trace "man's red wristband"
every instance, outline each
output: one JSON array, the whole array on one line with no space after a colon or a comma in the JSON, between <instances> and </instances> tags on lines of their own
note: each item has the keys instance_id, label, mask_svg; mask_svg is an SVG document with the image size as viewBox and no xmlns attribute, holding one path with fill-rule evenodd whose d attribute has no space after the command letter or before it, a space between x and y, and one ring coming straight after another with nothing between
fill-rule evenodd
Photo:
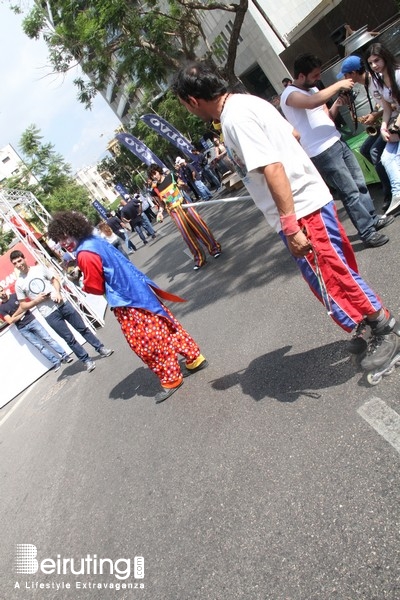
<instances>
[{"instance_id":1,"label":"man's red wristband","mask_svg":"<svg viewBox=\"0 0 400 600\"><path fill-rule=\"evenodd\" d=\"M285 236L289 236L298 233L301 229L299 225L295 213L290 215L280 215L280 221L282 229Z\"/></svg>"}]
</instances>

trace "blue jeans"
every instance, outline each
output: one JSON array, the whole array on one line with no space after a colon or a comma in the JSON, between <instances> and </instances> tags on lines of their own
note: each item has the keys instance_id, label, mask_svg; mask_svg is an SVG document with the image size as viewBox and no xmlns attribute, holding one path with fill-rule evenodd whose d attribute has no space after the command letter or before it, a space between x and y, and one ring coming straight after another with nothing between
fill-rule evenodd
<instances>
[{"instance_id":1,"label":"blue jeans","mask_svg":"<svg viewBox=\"0 0 400 600\"><path fill-rule=\"evenodd\" d=\"M74 329L80 333L86 341L98 351L103 345L100 341L90 330L84 323L82 319L78 313L68 301L58 306L55 310L46 317L47 322L68 345L75 354L79 360L85 363L89 360L88 352L77 342L71 331L67 326L66 322L70 323Z\"/></svg>"},{"instance_id":2,"label":"blue jeans","mask_svg":"<svg viewBox=\"0 0 400 600\"><path fill-rule=\"evenodd\" d=\"M388 142L383 152L381 157L381 161L388 175L390 181L392 193L393 196L400 196L400 142L394 143Z\"/></svg>"},{"instance_id":3,"label":"blue jeans","mask_svg":"<svg viewBox=\"0 0 400 600\"><path fill-rule=\"evenodd\" d=\"M209 190L201 180L195 180L195 185L200 195L203 200L207 200L211 198L213 196L212 195Z\"/></svg>"},{"instance_id":4,"label":"blue jeans","mask_svg":"<svg viewBox=\"0 0 400 600\"><path fill-rule=\"evenodd\" d=\"M220 181L209 166L205 165L203 168L203 172L205 177L207 178L209 182L217 188L219 188L221 185Z\"/></svg>"},{"instance_id":5,"label":"blue jeans","mask_svg":"<svg viewBox=\"0 0 400 600\"><path fill-rule=\"evenodd\" d=\"M366 241L376 232L375 225L379 218L376 211L361 169L354 155L344 141L338 140L335 144L320 154L310 158L326 183L337 191L350 219L362 240Z\"/></svg>"},{"instance_id":6,"label":"blue jeans","mask_svg":"<svg viewBox=\"0 0 400 600\"><path fill-rule=\"evenodd\" d=\"M155 235L155 231L152 226L150 221L147 215L143 212L141 215L142 219L142 225L143 227L151 237Z\"/></svg>"},{"instance_id":7,"label":"blue jeans","mask_svg":"<svg viewBox=\"0 0 400 600\"><path fill-rule=\"evenodd\" d=\"M141 240L145 243L147 243L145 235L142 228L142 224L135 224L137 225L133 225L132 228L139 236Z\"/></svg>"},{"instance_id":8,"label":"blue jeans","mask_svg":"<svg viewBox=\"0 0 400 600\"><path fill-rule=\"evenodd\" d=\"M359 151L365 158L373 164L380 179L385 196L389 196L391 193L391 187L390 180L386 171L386 170L381 161L381 157L387 143L382 138L380 134L376 136L369 136L362 144Z\"/></svg>"},{"instance_id":9,"label":"blue jeans","mask_svg":"<svg viewBox=\"0 0 400 600\"><path fill-rule=\"evenodd\" d=\"M134 251L136 250L136 246L130 240L128 232L125 229L124 232L122 234L124 242L129 252L130 251Z\"/></svg>"},{"instance_id":10,"label":"blue jeans","mask_svg":"<svg viewBox=\"0 0 400 600\"><path fill-rule=\"evenodd\" d=\"M35 319L18 330L23 337L40 351L53 365L57 365L60 363L60 359L67 356L63 348L54 340L43 326ZM52 353L49 349L48 345L53 351Z\"/></svg>"}]
</instances>

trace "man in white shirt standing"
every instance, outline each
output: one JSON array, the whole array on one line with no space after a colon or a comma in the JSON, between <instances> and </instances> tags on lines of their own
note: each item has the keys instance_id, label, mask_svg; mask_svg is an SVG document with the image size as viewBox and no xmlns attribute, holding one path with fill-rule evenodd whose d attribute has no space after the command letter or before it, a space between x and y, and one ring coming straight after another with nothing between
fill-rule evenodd
<instances>
[{"instance_id":1,"label":"man in white shirt standing","mask_svg":"<svg viewBox=\"0 0 400 600\"><path fill-rule=\"evenodd\" d=\"M354 85L353 79L343 80L319 91L315 84L321 79L321 60L311 54L303 54L296 58L294 65L294 82L286 87L281 96L281 109L285 117L300 134L300 143L327 184L337 191L349 216L361 239L366 247L379 247L390 241L387 236L378 231L393 222L393 218L389 216L378 216L376 211L361 169L355 157L336 129L333 119L342 103L340 96L328 112L325 102L340 91L350 92Z\"/></svg>"},{"instance_id":2,"label":"man in white shirt standing","mask_svg":"<svg viewBox=\"0 0 400 600\"><path fill-rule=\"evenodd\" d=\"M96 363L90 359L88 354L82 345L78 343L68 326L67 322L82 335L85 340L94 347L101 357L109 357L114 351L106 348L102 342L91 332L71 303L63 298L60 281L55 277L54 273L44 266L39 264L32 266L28 265L22 252L18 250L13 250L10 255L10 261L20 272L15 285L15 292L22 310L27 310L36 306L47 322L66 343L84 365L87 371L91 372L96 367Z\"/></svg>"},{"instance_id":3,"label":"man in white shirt standing","mask_svg":"<svg viewBox=\"0 0 400 600\"><path fill-rule=\"evenodd\" d=\"M360 365L366 370L373 370L391 362L400 350L400 325L387 309L383 307L381 300L359 275L355 255L344 230L337 217L335 204L330 193L313 164L293 135L293 128L270 103L249 94L234 94L229 92L224 81L207 64L193 62L182 68L175 79L173 90L186 110L206 121L220 119L227 152L250 194L270 225L276 230L296 260L301 272L314 294L325 306L332 319L346 331L351 331L367 320L373 334L368 346L363 338L353 338L351 349L354 353L365 353Z\"/></svg>"}]
</instances>

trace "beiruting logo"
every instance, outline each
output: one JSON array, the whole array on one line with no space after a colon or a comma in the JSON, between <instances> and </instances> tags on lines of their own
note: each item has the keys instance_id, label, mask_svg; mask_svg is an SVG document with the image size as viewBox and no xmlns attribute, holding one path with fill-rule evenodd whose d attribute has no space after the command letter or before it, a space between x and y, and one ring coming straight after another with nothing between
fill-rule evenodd
<instances>
[{"instance_id":1,"label":"beiruting logo","mask_svg":"<svg viewBox=\"0 0 400 600\"><path fill-rule=\"evenodd\" d=\"M30 575L40 573L46 575L70 575L89 576L87 575L113 576L120 581L128 579L132 574L135 579L144 579L144 558L140 556L135 556L133 560L133 574L132 569L131 559L121 558L114 560L107 558L100 558L95 554L76 559L63 557L58 553L55 558L44 558L40 560L37 559L37 547L32 544L16 544L16 551L14 565L14 569L16 573Z\"/></svg>"}]
</instances>

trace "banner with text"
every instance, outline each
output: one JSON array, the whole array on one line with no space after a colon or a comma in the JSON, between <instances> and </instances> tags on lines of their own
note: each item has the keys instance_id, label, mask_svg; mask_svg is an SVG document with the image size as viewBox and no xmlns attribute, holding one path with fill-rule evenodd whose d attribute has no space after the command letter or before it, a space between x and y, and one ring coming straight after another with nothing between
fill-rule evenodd
<instances>
[{"instance_id":1,"label":"banner with text","mask_svg":"<svg viewBox=\"0 0 400 600\"><path fill-rule=\"evenodd\" d=\"M94 200L92 203L93 208L98 212L103 219L107 219L107 211L105 207L97 200Z\"/></svg>"},{"instance_id":2,"label":"banner with text","mask_svg":"<svg viewBox=\"0 0 400 600\"><path fill-rule=\"evenodd\" d=\"M131 151L136 156L143 162L148 166L153 163L155 163L162 168L167 168L165 164L142 142L138 139L132 135L128 133L121 133L116 135L116 139Z\"/></svg>"},{"instance_id":3,"label":"banner with text","mask_svg":"<svg viewBox=\"0 0 400 600\"><path fill-rule=\"evenodd\" d=\"M122 198L125 198L125 195L129 195L129 191L120 183L118 183L113 187Z\"/></svg>"},{"instance_id":4,"label":"banner with text","mask_svg":"<svg viewBox=\"0 0 400 600\"><path fill-rule=\"evenodd\" d=\"M196 160L196 156L192 152L194 148L190 141L173 126L161 117L153 114L147 114L140 117L141 120L165 139L169 141L188 157L192 160Z\"/></svg>"}]
</instances>

